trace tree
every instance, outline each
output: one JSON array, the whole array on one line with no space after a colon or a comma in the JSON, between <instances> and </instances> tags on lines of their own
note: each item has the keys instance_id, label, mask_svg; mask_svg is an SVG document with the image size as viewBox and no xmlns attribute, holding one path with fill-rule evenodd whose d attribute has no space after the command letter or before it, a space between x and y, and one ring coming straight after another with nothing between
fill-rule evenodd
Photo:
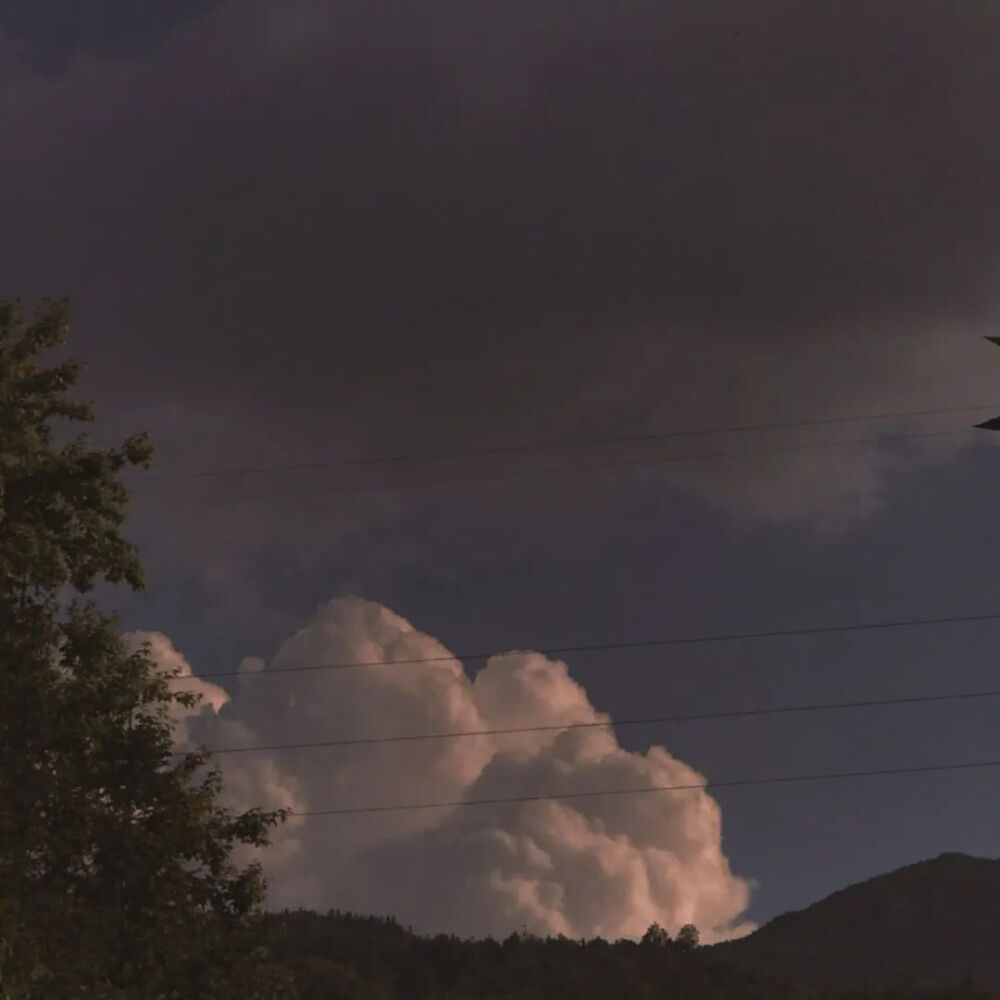
<instances>
[{"instance_id":1,"label":"tree","mask_svg":"<svg viewBox=\"0 0 1000 1000\"><path fill-rule=\"evenodd\" d=\"M656 947L664 947L672 943L669 933L660 925L654 922L649 927L643 936L640 943L647 946Z\"/></svg>"},{"instance_id":2,"label":"tree","mask_svg":"<svg viewBox=\"0 0 1000 1000\"><path fill-rule=\"evenodd\" d=\"M679 948L684 951L692 951L698 947L700 939L699 932L696 926L690 923L684 925L678 930L676 938L676 943Z\"/></svg>"},{"instance_id":3,"label":"tree","mask_svg":"<svg viewBox=\"0 0 1000 1000\"><path fill-rule=\"evenodd\" d=\"M281 814L253 810L237 815L219 805L221 779L203 751L175 755L169 713L179 705L191 707L195 697L177 690L144 650L128 651L114 621L85 596L102 580L142 588L142 572L135 547L122 536L128 493L120 475L127 467L148 465L152 448L144 435L131 437L116 449L96 449L84 435L59 437L59 420L73 425L93 420L93 411L70 395L80 375L79 362L44 364L43 357L63 343L68 327L68 303L46 300L27 323L17 302L0 303L0 894L0 999L79 997L131 1000L270 998L284 995L283 983L257 942L255 925L264 887L259 866L237 867L232 852L240 844L262 845Z\"/></svg>"}]
</instances>

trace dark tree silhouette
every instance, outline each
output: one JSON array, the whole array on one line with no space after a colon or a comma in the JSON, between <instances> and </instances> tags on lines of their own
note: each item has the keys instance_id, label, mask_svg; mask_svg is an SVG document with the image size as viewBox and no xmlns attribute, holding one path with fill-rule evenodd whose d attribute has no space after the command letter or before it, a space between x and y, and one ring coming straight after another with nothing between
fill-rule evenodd
<instances>
[{"instance_id":1,"label":"dark tree silhouette","mask_svg":"<svg viewBox=\"0 0 1000 1000\"><path fill-rule=\"evenodd\" d=\"M91 421L92 409L70 395L81 370L77 361L46 365L44 356L64 341L68 323L67 303L50 300L27 322L16 302L0 303L0 795L0 995L6 1000L62 998L270 998L284 995L283 978L271 969L254 935L253 921L264 886L258 867L237 868L230 856L236 844L261 845L279 815L252 811L237 815L219 806L220 777L201 752L174 757L170 709L194 704L193 696L178 692L145 651L128 652L113 620L84 597L101 580L142 586L142 573L135 548L121 534L128 494L120 475L125 468L149 463L152 449L144 435L131 437L117 449L96 449L84 435L68 436L60 425Z\"/></svg>"}]
</instances>

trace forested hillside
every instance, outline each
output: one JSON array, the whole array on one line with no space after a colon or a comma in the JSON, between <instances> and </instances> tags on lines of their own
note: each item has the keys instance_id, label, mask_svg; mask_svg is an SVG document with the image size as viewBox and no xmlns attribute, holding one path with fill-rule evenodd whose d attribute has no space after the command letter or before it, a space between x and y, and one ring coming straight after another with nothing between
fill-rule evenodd
<instances>
[{"instance_id":1,"label":"forested hillside","mask_svg":"<svg viewBox=\"0 0 1000 1000\"><path fill-rule=\"evenodd\" d=\"M850 993L809 992L792 988L772 975L741 969L719 956L714 948L689 948L654 928L641 942L540 938L517 933L501 941L417 936L392 920L332 913L324 915L299 910L266 917L275 957L291 971L300 1000L534 1000L621 1000L804 1000L808 997L844 1000L986 1000L989 995L964 986L950 991L925 991L903 985L894 990Z\"/></svg>"},{"instance_id":2,"label":"forested hillside","mask_svg":"<svg viewBox=\"0 0 1000 1000\"><path fill-rule=\"evenodd\" d=\"M801 911L783 914L749 937L714 947L712 951L742 966L773 972L805 986L829 990L884 988L904 981L945 990L970 981L980 988L1000 992L1000 948L997 944L1000 925L1000 861L950 853L878 876L839 891Z\"/></svg>"}]
</instances>

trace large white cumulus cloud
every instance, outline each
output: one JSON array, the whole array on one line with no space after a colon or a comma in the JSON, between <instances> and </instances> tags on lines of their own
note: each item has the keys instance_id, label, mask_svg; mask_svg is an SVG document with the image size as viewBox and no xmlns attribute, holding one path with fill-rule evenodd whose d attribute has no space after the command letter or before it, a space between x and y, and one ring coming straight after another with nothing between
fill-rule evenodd
<instances>
[{"instance_id":1,"label":"large white cumulus cloud","mask_svg":"<svg viewBox=\"0 0 1000 1000\"><path fill-rule=\"evenodd\" d=\"M501 935L521 927L543 934L638 936L654 921L672 930L693 921L708 941L741 933L750 886L732 873L721 849L721 809L704 790L562 799L530 799L534 795L700 783L702 776L658 746L641 755L621 749L610 727L305 749L220 755L233 803L307 811L342 807L523 797L522 802L291 819L264 857L272 904L391 913L420 930ZM178 731L181 739L213 746L264 746L286 743L608 721L562 664L530 651L493 658L472 678L444 646L383 606L348 597L322 605L311 623L284 642L271 662L248 661L232 695L201 681L206 698ZM318 664L436 658L431 662L352 669L280 672ZM148 635L156 658L176 665L179 655L162 634Z\"/></svg>"}]
</instances>

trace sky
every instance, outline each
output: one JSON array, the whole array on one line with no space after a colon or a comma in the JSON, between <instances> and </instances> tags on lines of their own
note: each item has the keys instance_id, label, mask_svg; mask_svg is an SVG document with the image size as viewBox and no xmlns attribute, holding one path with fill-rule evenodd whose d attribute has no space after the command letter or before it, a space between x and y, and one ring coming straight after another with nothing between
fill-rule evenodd
<instances>
[{"instance_id":1,"label":"sky","mask_svg":"<svg viewBox=\"0 0 1000 1000\"><path fill-rule=\"evenodd\" d=\"M1000 412L1000 352L982 338L998 331L1000 10L991 3L587 0L489 4L284 0L156 2L38 0L0 4L0 296L72 298L71 351L88 361L85 391L99 405L101 442L147 428L158 446L155 470L136 477L129 533L142 547L149 584L143 595L102 594L162 658L196 673L245 671L215 684L182 736L219 745L575 722L992 689L999 626L991 622L546 656L531 650L662 638L998 612L993 505L1000 483L994 438L970 425ZM645 805L623 798L298 821L265 859L275 903L397 912L416 926L625 935L691 918L723 937L884 869L950 850L993 856L1000 826L997 772L989 771L712 790ZM997 700L983 700L427 744L249 754L225 766L235 798L315 810L367 805L998 759ZM437 650L444 660L389 677L274 676L290 665L398 654L398 649ZM515 651L506 664L460 655Z\"/></svg>"}]
</instances>

